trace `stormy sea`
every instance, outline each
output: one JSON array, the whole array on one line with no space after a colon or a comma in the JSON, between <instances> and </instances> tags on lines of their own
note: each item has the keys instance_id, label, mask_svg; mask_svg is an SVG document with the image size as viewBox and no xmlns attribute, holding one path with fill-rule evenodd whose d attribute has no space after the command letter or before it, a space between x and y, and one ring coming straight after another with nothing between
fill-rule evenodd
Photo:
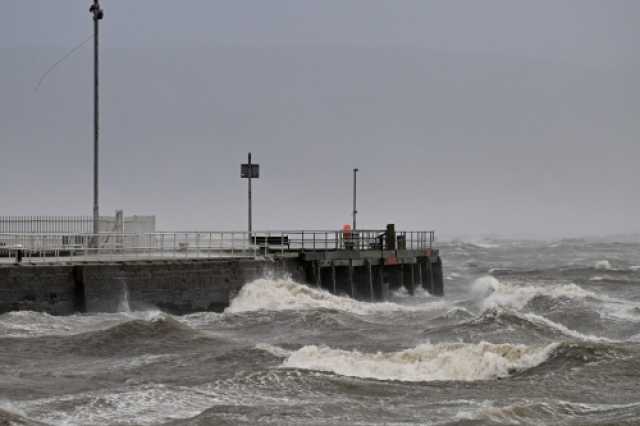
<instances>
[{"instance_id":1,"label":"stormy sea","mask_svg":"<svg viewBox=\"0 0 640 426\"><path fill-rule=\"evenodd\" d=\"M640 243L575 240L550 242L513 241L449 242L439 244L444 264L446 297L438 299L419 289L414 297L397 288L388 302L368 303L332 295L285 279L262 278L245 286L224 313L203 312L176 317L150 307L145 311L130 311L124 290L120 313L55 316L33 312L14 312L0 315L0 425L373 425L547 425L640 425Z\"/></svg>"}]
</instances>

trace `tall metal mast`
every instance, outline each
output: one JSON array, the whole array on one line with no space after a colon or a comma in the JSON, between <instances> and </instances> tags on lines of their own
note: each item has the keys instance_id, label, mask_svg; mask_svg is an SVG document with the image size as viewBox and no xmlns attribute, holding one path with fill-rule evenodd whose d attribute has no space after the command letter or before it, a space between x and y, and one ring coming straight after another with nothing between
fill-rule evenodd
<instances>
[{"instance_id":1,"label":"tall metal mast","mask_svg":"<svg viewBox=\"0 0 640 426\"><path fill-rule=\"evenodd\" d=\"M252 229L252 174L252 170L251 153L248 153L248 167L249 171L248 178L248 227L249 237L251 237Z\"/></svg>"},{"instance_id":2,"label":"tall metal mast","mask_svg":"<svg viewBox=\"0 0 640 426\"><path fill-rule=\"evenodd\" d=\"M357 213L356 198L356 186L357 182L356 177L359 170L358 168L354 168L353 171L353 229L355 232L356 228L356 217Z\"/></svg>"},{"instance_id":3,"label":"tall metal mast","mask_svg":"<svg viewBox=\"0 0 640 426\"><path fill-rule=\"evenodd\" d=\"M103 11L100 6L98 0L94 0L89 10L93 17L94 27L94 177L93 200L93 233L96 234L99 232L99 191L98 187L99 171L99 21L103 19Z\"/></svg>"}]
</instances>

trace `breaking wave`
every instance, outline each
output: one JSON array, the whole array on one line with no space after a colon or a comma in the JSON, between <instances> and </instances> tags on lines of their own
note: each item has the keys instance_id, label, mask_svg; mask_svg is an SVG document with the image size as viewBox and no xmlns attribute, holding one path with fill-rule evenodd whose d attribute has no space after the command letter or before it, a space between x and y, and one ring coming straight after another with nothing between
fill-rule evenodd
<instances>
[{"instance_id":1,"label":"breaking wave","mask_svg":"<svg viewBox=\"0 0 640 426\"><path fill-rule=\"evenodd\" d=\"M612 319L636 322L640 320L636 310L640 310L640 303L636 302L618 299L586 290L575 284L558 284L550 286L520 285L513 285L505 281L500 281L491 276L486 276L477 279L471 286L471 296L479 304L483 311L489 311L493 309L500 308L516 311L522 311L528 307L539 306L540 304L551 305L564 301L579 302L588 302L588 308L596 312L599 316ZM540 321L545 321L565 334L572 337L584 338L586 336L568 329L543 317L532 314L522 314L531 318L535 317ZM594 336L587 336L588 340Z\"/></svg>"},{"instance_id":2,"label":"breaking wave","mask_svg":"<svg viewBox=\"0 0 640 426\"><path fill-rule=\"evenodd\" d=\"M259 279L244 285L238 294L231 302L225 313L238 313L264 310L268 311L297 310L324 309L342 311L362 315L376 312L393 311L421 311L444 307L444 303L440 301L425 303L417 305L403 305L389 302L375 303L362 302L346 297L337 296L328 292L297 283L288 279Z\"/></svg>"},{"instance_id":3,"label":"breaking wave","mask_svg":"<svg viewBox=\"0 0 640 426\"><path fill-rule=\"evenodd\" d=\"M600 261L596 261L594 267L598 270L612 270L612 268L611 263L607 260L598 260Z\"/></svg>"},{"instance_id":4,"label":"breaking wave","mask_svg":"<svg viewBox=\"0 0 640 426\"><path fill-rule=\"evenodd\" d=\"M482 306L486 309L497 307L509 307L518 310L522 309L535 298L541 296L552 298L554 299L565 298L576 300L583 300L589 298L599 300L603 300L597 294L586 290L574 284L565 284L546 287L534 286L518 286L512 285L506 282L502 282L491 276L486 276L478 279L472 284L471 293L477 299L481 299Z\"/></svg>"},{"instance_id":5,"label":"breaking wave","mask_svg":"<svg viewBox=\"0 0 640 426\"><path fill-rule=\"evenodd\" d=\"M325 346L305 346L292 354L283 362L282 367L331 372L340 375L365 378L413 382L424 381L473 381L503 378L539 365L549 359L560 344L554 343L543 346L529 346L505 343L500 344L482 343L456 343L422 344L414 348L392 353L365 353L335 349Z\"/></svg>"},{"instance_id":6,"label":"breaking wave","mask_svg":"<svg viewBox=\"0 0 640 426\"><path fill-rule=\"evenodd\" d=\"M523 329L537 332L548 337L567 337L583 341L612 343L613 340L603 337L585 334L562 325L543 316L532 313L515 311L501 308L492 308L483 312L480 316L469 321L458 325L458 327L463 327L465 324L479 326L485 328L490 325L498 326L507 329L512 329L514 326Z\"/></svg>"}]
</instances>

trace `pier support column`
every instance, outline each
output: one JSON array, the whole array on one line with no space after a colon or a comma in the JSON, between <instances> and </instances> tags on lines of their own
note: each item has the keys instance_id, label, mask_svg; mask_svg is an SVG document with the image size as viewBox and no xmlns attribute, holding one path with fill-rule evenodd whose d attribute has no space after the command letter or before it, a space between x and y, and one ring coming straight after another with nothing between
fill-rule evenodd
<instances>
[{"instance_id":1,"label":"pier support column","mask_svg":"<svg viewBox=\"0 0 640 426\"><path fill-rule=\"evenodd\" d=\"M433 288L432 290L433 280L433 275L431 265L431 258L426 256L422 262L422 269L424 270L422 286L429 294L433 294Z\"/></svg>"},{"instance_id":2,"label":"pier support column","mask_svg":"<svg viewBox=\"0 0 640 426\"><path fill-rule=\"evenodd\" d=\"M444 294L443 271L441 258L438 255L434 263L431 265L433 281L432 284L432 294L438 296L443 296Z\"/></svg>"},{"instance_id":3,"label":"pier support column","mask_svg":"<svg viewBox=\"0 0 640 426\"><path fill-rule=\"evenodd\" d=\"M380 263L375 269L375 283L376 299L381 300L385 300L384 287L384 266Z\"/></svg>"},{"instance_id":4,"label":"pier support column","mask_svg":"<svg viewBox=\"0 0 640 426\"><path fill-rule=\"evenodd\" d=\"M412 266L409 264L400 264L401 276L401 283L406 289L409 294L413 296L415 292L414 283L411 271L406 271L407 267Z\"/></svg>"},{"instance_id":5,"label":"pier support column","mask_svg":"<svg viewBox=\"0 0 640 426\"><path fill-rule=\"evenodd\" d=\"M416 263L412 263L411 265L410 263L411 282L414 289L415 289L417 283L416 280L416 275L415 271L416 267Z\"/></svg>"},{"instance_id":6,"label":"pier support column","mask_svg":"<svg viewBox=\"0 0 640 426\"><path fill-rule=\"evenodd\" d=\"M315 265L315 276L316 286L317 288L321 288L322 283L321 280L321 270L319 261L316 261L314 267Z\"/></svg>"},{"instance_id":7,"label":"pier support column","mask_svg":"<svg viewBox=\"0 0 640 426\"><path fill-rule=\"evenodd\" d=\"M337 285L336 272L335 263L333 262L331 262L331 268L332 288L332 292L335 296L337 293Z\"/></svg>"},{"instance_id":8,"label":"pier support column","mask_svg":"<svg viewBox=\"0 0 640 426\"><path fill-rule=\"evenodd\" d=\"M354 274L353 261L351 258L349 261L348 273L348 277L350 292L351 297L355 299L356 298L356 294L354 280Z\"/></svg>"}]
</instances>

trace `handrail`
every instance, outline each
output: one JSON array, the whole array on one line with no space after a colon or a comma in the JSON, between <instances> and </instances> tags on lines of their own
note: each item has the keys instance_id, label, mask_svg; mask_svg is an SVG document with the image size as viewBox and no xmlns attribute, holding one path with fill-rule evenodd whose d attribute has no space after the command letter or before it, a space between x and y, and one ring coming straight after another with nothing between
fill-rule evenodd
<instances>
[{"instance_id":1,"label":"handrail","mask_svg":"<svg viewBox=\"0 0 640 426\"><path fill-rule=\"evenodd\" d=\"M200 231L158 232L139 234L115 233L0 233L0 262L9 258L16 258L18 250L28 259L40 259L44 261L53 258L80 258L88 260L126 260L133 256L137 259L166 258L178 257L191 258L236 257L250 257L284 255L289 252L310 251L359 250L394 250L403 249L414 250L431 249L435 240L435 231L396 231L393 238L389 239L385 230L357 230L306 230L284 231Z\"/></svg>"}]
</instances>

